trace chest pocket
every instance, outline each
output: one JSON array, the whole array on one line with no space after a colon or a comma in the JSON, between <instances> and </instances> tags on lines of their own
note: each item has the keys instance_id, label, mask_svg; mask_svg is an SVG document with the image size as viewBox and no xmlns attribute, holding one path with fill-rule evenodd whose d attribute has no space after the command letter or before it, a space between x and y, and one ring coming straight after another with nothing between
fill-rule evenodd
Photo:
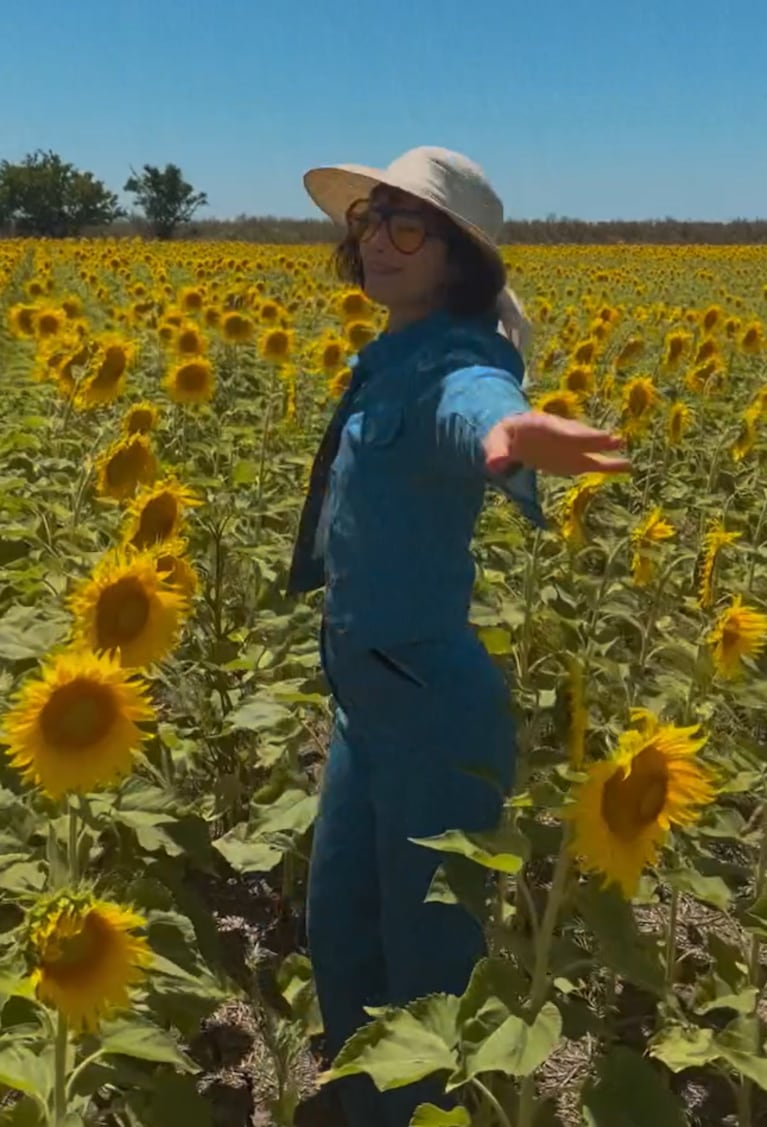
<instances>
[{"instance_id":1,"label":"chest pocket","mask_svg":"<svg viewBox=\"0 0 767 1127\"><path fill-rule=\"evenodd\" d=\"M402 405L396 404L386 404L384 405L372 405L364 411L361 429L361 442L363 447L380 448L392 445L401 435L404 429L404 409Z\"/></svg>"}]
</instances>

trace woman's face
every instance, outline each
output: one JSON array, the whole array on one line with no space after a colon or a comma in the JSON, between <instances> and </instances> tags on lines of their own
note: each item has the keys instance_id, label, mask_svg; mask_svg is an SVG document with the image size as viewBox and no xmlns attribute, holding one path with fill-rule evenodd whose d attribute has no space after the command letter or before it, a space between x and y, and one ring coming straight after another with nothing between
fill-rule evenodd
<instances>
[{"instance_id":1,"label":"woman's face","mask_svg":"<svg viewBox=\"0 0 767 1127\"><path fill-rule=\"evenodd\" d=\"M373 191L369 201L359 209L363 216L368 209L372 222L361 226L363 234L358 240L363 269L365 293L374 301L394 311L411 311L415 315L440 307L449 279L448 245L444 237L445 225L428 206L409 194L380 186ZM418 248L409 253L411 246Z\"/></svg>"}]
</instances>

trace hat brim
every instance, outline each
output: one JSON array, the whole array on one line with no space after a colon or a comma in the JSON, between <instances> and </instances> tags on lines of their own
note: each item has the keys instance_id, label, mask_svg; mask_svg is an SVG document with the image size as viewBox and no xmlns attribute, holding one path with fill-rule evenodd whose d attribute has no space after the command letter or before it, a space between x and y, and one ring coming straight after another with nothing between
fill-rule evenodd
<instances>
[{"instance_id":1,"label":"hat brim","mask_svg":"<svg viewBox=\"0 0 767 1127\"><path fill-rule=\"evenodd\" d=\"M306 172L303 181L307 192L316 205L340 228L346 227L346 217L349 206L360 199L367 199L373 189L380 184L414 195L444 214L471 237L483 250L503 264L498 244L480 229L427 195L392 176L385 170L354 164L317 167Z\"/></svg>"}]
</instances>

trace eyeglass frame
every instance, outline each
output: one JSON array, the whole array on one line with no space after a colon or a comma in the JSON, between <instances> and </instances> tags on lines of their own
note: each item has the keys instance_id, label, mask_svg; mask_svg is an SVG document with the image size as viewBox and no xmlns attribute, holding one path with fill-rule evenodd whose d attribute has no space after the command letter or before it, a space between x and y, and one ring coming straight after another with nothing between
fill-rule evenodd
<instances>
[{"instance_id":1,"label":"eyeglass frame","mask_svg":"<svg viewBox=\"0 0 767 1127\"><path fill-rule=\"evenodd\" d=\"M386 226L387 237L398 252L408 256L418 253L429 238L446 238L447 232L440 227L438 218L430 216L426 211L416 208L374 203L368 198L361 197L350 204L346 211L345 215L348 232L360 242L369 241L380 228L382 223ZM423 223L423 238L413 250L402 250L391 235L391 219L397 215L416 217ZM369 212L375 212L380 218L365 239L354 231L350 217L352 210L360 204L366 205Z\"/></svg>"}]
</instances>

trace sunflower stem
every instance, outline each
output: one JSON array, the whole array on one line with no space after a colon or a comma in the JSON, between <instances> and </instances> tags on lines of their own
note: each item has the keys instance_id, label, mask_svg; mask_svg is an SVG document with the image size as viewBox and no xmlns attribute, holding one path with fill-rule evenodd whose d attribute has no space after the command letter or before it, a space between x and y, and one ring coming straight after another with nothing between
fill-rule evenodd
<instances>
[{"instance_id":1,"label":"sunflower stem","mask_svg":"<svg viewBox=\"0 0 767 1127\"><path fill-rule=\"evenodd\" d=\"M511 1127L511 1123L503 1108L497 1098L484 1083L474 1076L471 1080L472 1086L480 1093L483 1100L492 1107L497 1116L500 1127Z\"/></svg>"},{"instance_id":2,"label":"sunflower stem","mask_svg":"<svg viewBox=\"0 0 767 1127\"><path fill-rule=\"evenodd\" d=\"M63 1013L59 1011L55 1045L54 1068L54 1127L63 1127L66 1118L68 1101L67 1088L67 1069L68 1027L67 1020Z\"/></svg>"},{"instance_id":3,"label":"sunflower stem","mask_svg":"<svg viewBox=\"0 0 767 1127\"><path fill-rule=\"evenodd\" d=\"M677 888L672 888L669 915L665 954L665 984L667 993L673 989L675 973L676 955L676 936L679 894Z\"/></svg>"},{"instance_id":4,"label":"sunflower stem","mask_svg":"<svg viewBox=\"0 0 767 1127\"><path fill-rule=\"evenodd\" d=\"M78 885L80 876L79 871L78 842L79 834L78 813L73 803L70 803L69 812L68 839L68 859L71 883L74 888Z\"/></svg>"},{"instance_id":5,"label":"sunflower stem","mask_svg":"<svg viewBox=\"0 0 767 1127\"><path fill-rule=\"evenodd\" d=\"M767 499L765 499L760 511L753 539L753 548L746 586L747 590L751 592L753 586L762 530L767 513Z\"/></svg>"},{"instance_id":6,"label":"sunflower stem","mask_svg":"<svg viewBox=\"0 0 767 1127\"><path fill-rule=\"evenodd\" d=\"M274 366L270 366L269 378L266 390L266 400L264 412L264 420L261 438L255 507L256 515L255 541L259 542L260 538L263 517L262 506L266 472L266 459L271 431L272 415L272 408L276 376Z\"/></svg>"},{"instance_id":7,"label":"sunflower stem","mask_svg":"<svg viewBox=\"0 0 767 1127\"><path fill-rule=\"evenodd\" d=\"M755 1005L754 1020L756 1024L756 1035L752 1050L756 1056L760 1056L760 1048L758 1008L761 991L761 944L759 936L754 934L751 939L749 957L749 983L757 991ZM761 827L762 831L755 880L754 894L757 901L767 890L767 801L763 801L761 813ZM740 1127L752 1127L752 1081L742 1075L737 1091L738 1123Z\"/></svg>"},{"instance_id":8,"label":"sunflower stem","mask_svg":"<svg viewBox=\"0 0 767 1127\"><path fill-rule=\"evenodd\" d=\"M536 1018L546 999L549 987L548 975L551 951L557 920L564 896L570 869L570 831L567 825L563 831L562 841L556 862L538 939L534 969L527 1010L531 1021ZM516 1127L532 1127L535 1110L535 1073L523 1078L520 1090L519 1110Z\"/></svg>"}]
</instances>

